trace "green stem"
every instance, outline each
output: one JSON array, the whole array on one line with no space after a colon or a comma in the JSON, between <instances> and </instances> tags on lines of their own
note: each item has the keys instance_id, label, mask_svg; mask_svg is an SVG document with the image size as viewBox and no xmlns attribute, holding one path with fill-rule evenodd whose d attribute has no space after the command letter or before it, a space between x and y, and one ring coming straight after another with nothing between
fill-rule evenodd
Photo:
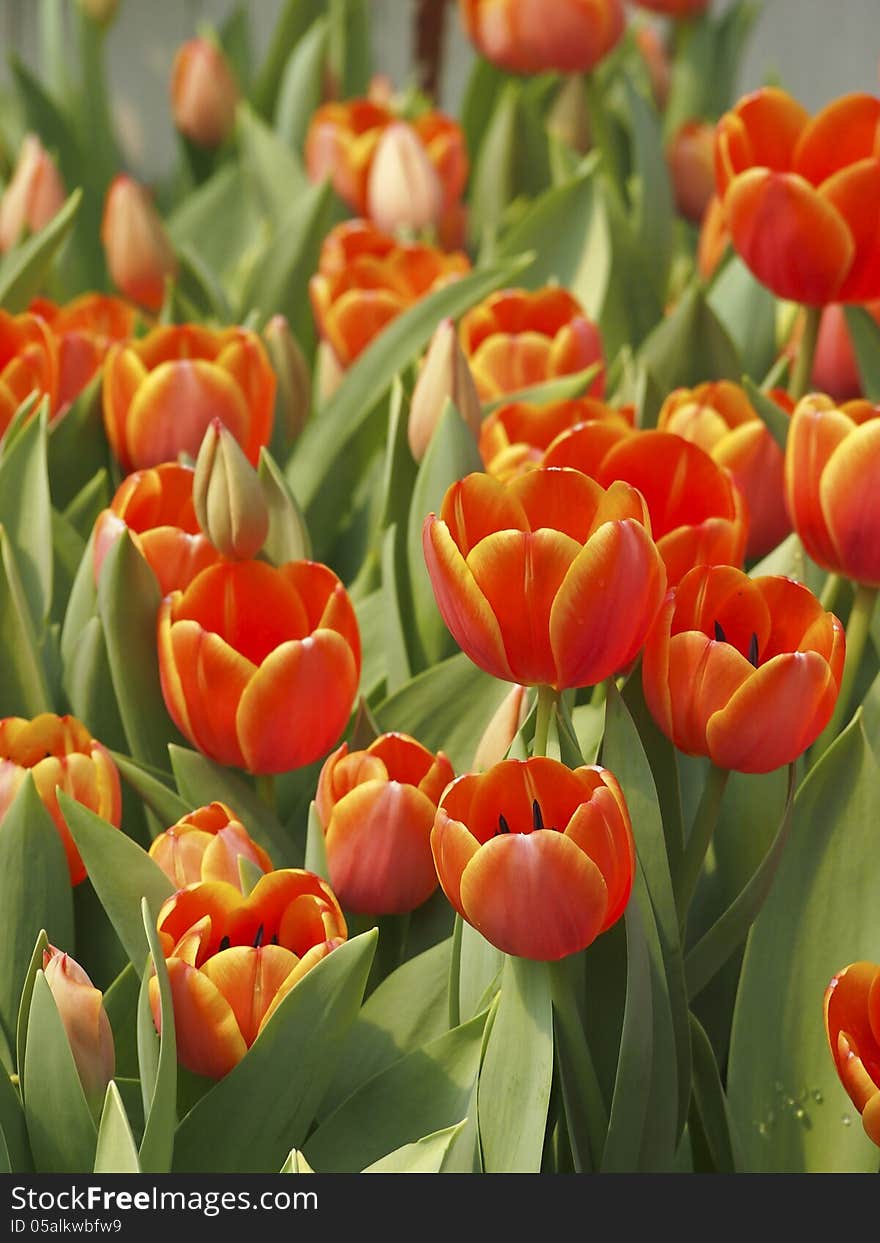
<instances>
[{"instance_id":1,"label":"green stem","mask_svg":"<svg viewBox=\"0 0 880 1243\"><path fill-rule=\"evenodd\" d=\"M829 573L821 594L820 601L823 609L836 613L845 581L839 574Z\"/></svg>"},{"instance_id":2,"label":"green stem","mask_svg":"<svg viewBox=\"0 0 880 1243\"><path fill-rule=\"evenodd\" d=\"M555 1031L554 1054L563 1095L564 1113L571 1153L577 1173L599 1170L608 1129L608 1113L596 1072L577 999L575 973L582 963L579 955L548 964L550 976Z\"/></svg>"},{"instance_id":3,"label":"green stem","mask_svg":"<svg viewBox=\"0 0 880 1243\"><path fill-rule=\"evenodd\" d=\"M550 725L559 694L550 686L541 684L538 688L536 723L532 747L532 757L546 756Z\"/></svg>"},{"instance_id":4,"label":"green stem","mask_svg":"<svg viewBox=\"0 0 880 1243\"><path fill-rule=\"evenodd\" d=\"M729 771L711 764L683 854L681 864L674 887L680 926L683 931L686 926L688 911L715 829L725 788L729 777Z\"/></svg>"},{"instance_id":5,"label":"green stem","mask_svg":"<svg viewBox=\"0 0 880 1243\"><path fill-rule=\"evenodd\" d=\"M805 306L804 310L805 318L803 331L789 385L789 396L796 402L800 400L810 388L813 365L822 313L822 307Z\"/></svg>"},{"instance_id":6,"label":"green stem","mask_svg":"<svg viewBox=\"0 0 880 1243\"><path fill-rule=\"evenodd\" d=\"M855 595L846 628L846 654L839 695L830 721L814 745L811 758L814 763L831 744L849 719L849 710L855 681L869 635L871 622L878 594L877 588L860 584L855 587Z\"/></svg>"},{"instance_id":7,"label":"green stem","mask_svg":"<svg viewBox=\"0 0 880 1243\"><path fill-rule=\"evenodd\" d=\"M274 775L270 774L262 774L256 776L255 780L256 790L259 797L272 811L277 811L275 781Z\"/></svg>"},{"instance_id":8,"label":"green stem","mask_svg":"<svg viewBox=\"0 0 880 1243\"><path fill-rule=\"evenodd\" d=\"M586 73L584 79L592 146L601 156L602 167L612 188L620 202L623 203L622 176L607 110L595 73Z\"/></svg>"}]
</instances>

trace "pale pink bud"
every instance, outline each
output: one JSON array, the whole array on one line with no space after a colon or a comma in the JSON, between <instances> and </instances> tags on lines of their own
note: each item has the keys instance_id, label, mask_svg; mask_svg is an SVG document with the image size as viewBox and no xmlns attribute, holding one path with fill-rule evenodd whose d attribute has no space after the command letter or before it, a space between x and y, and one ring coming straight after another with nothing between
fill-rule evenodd
<instances>
[{"instance_id":1,"label":"pale pink bud","mask_svg":"<svg viewBox=\"0 0 880 1243\"><path fill-rule=\"evenodd\" d=\"M65 198L65 187L55 164L35 134L29 134L23 139L14 173L0 201L0 251L9 251L27 232L34 233L46 226L63 205Z\"/></svg>"},{"instance_id":2,"label":"pale pink bud","mask_svg":"<svg viewBox=\"0 0 880 1243\"><path fill-rule=\"evenodd\" d=\"M230 133L234 125L239 93L234 75L222 51L209 39L195 38L182 44L174 58L171 80L171 96L174 119L177 129L199 147L212 148L219 146Z\"/></svg>"},{"instance_id":3,"label":"pale pink bud","mask_svg":"<svg viewBox=\"0 0 880 1243\"><path fill-rule=\"evenodd\" d=\"M424 456L448 399L452 402L474 435L478 437L482 418L482 407L468 362L461 348L453 321L445 318L435 330L413 392L408 423L408 440L413 457L419 462Z\"/></svg>"},{"instance_id":4,"label":"pale pink bud","mask_svg":"<svg viewBox=\"0 0 880 1243\"><path fill-rule=\"evenodd\" d=\"M436 224L442 212L444 196L442 182L421 140L413 128L404 122L395 122L387 127L380 138L371 164L367 189L368 216L382 231L393 234L399 230L421 230Z\"/></svg>"},{"instance_id":5,"label":"pale pink bud","mask_svg":"<svg viewBox=\"0 0 880 1243\"><path fill-rule=\"evenodd\" d=\"M525 721L528 711L528 700L526 687L516 684L505 697L493 715L476 749L471 771L485 771L504 760L513 741Z\"/></svg>"},{"instance_id":6,"label":"pale pink bud","mask_svg":"<svg viewBox=\"0 0 880 1243\"><path fill-rule=\"evenodd\" d=\"M176 275L177 265L172 246L159 216L145 188L131 177L120 175L111 183L105 202L101 233L108 267L112 280L127 297L151 310L158 311L163 303L166 277Z\"/></svg>"},{"instance_id":7,"label":"pale pink bud","mask_svg":"<svg viewBox=\"0 0 880 1243\"><path fill-rule=\"evenodd\" d=\"M99 1115L107 1085L115 1075L115 1052L113 1036L109 1020L103 1005L103 993L92 984L86 972L71 956L50 945L43 953L43 971L63 1024L85 1096L94 1114Z\"/></svg>"}]
</instances>

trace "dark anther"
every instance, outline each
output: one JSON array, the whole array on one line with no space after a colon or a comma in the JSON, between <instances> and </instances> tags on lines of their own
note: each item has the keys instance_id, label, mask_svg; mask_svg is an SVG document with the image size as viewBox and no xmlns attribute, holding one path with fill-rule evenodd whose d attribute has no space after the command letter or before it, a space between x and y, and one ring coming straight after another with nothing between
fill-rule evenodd
<instances>
[{"instance_id":1,"label":"dark anther","mask_svg":"<svg viewBox=\"0 0 880 1243\"><path fill-rule=\"evenodd\" d=\"M254 938L253 945L256 948L261 947L264 935L264 925L261 923Z\"/></svg>"},{"instance_id":2,"label":"dark anther","mask_svg":"<svg viewBox=\"0 0 880 1243\"><path fill-rule=\"evenodd\" d=\"M278 938L278 934L277 933L273 935L271 943L272 944L278 947L279 943Z\"/></svg>"},{"instance_id":3,"label":"dark anther","mask_svg":"<svg viewBox=\"0 0 880 1243\"><path fill-rule=\"evenodd\" d=\"M501 833L508 833L510 832L508 823L503 815L499 814L498 820L499 822L499 827L498 831Z\"/></svg>"},{"instance_id":4,"label":"dark anther","mask_svg":"<svg viewBox=\"0 0 880 1243\"><path fill-rule=\"evenodd\" d=\"M533 815L533 826L534 830L543 830L545 826L544 825L540 806L538 800L534 798L532 807Z\"/></svg>"},{"instance_id":5,"label":"dark anther","mask_svg":"<svg viewBox=\"0 0 880 1243\"><path fill-rule=\"evenodd\" d=\"M221 940L219 944L219 951L223 951L229 948L231 943L229 935L224 935Z\"/></svg>"},{"instance_id":6,"label":"dark anther","mask_svg":"<svg viewBox=\"0 0 880 1243\"><path fill-rule=\"evenodd\" d=\"M748 658L750 662L754 667L758 668L758 641L757 634L753 632L751 636L749 647Z\"/></svg>"},{"instance_id":7,"label":"dark anther","mask_svg":"<svg viewBox=\"0 0 880 1243\"><path fill-rule=\"evenodd\" d=\"M714 636L716 641L721 642L726 642L726 635L720 623L716 620L714 623Z\"/></svg>"}]
</instances>

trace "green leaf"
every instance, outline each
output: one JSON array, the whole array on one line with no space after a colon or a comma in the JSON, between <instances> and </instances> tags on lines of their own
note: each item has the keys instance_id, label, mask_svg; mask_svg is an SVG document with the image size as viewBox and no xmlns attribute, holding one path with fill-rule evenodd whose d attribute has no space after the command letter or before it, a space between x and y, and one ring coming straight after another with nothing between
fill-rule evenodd
<instances>
[{"instance_id":1,"label":"green leaf","mask_svg":"<svg viewBox=\"0 0 880 1243\"><path fill-rule=\"evenodd\" d=\"M23 586L14 549L5 528L0 525L0 677L3 687L3 707L6 715L19 715L30 718L54 708L29 606Z\"/></svg>"},{"instance_id":2,"label":"green leaf","mask_svg":"<svg viewBox=\"0 0 880 1243\"><path fill-rule=\"evenodd\" d=\"M279 1172L283 1174L313 1174L314 1172L309 1165L304 1156L299 1150L292 1148L284 1164Z\"/></svg>"},{"instance_id":3,"label":"green leaf","mask_svg":"<svg viewBox=\"0 0 880 1243\"><path fill-rule=\"evenodd\" d=\"M66 511L100 470L109 471L110 453L104 428L102 404L102 377L100 372L77 397L66 412L49 424L47 449L48 471L53 504L60 510ZM74 522L73 515L68 513L68 517Z\"/></svg>"},{"instance_id":4,"label":"green leaf","mask_svg":"<svg viewBox=\"0 0 880 1243\"><path fill-rule=\"evenodd\" d=\"M311 800L309 807L306 844L304 867L308 870L313 872L325 880L329 880L329 870L327 861L325 836L315 801Z\"/></svg>"},{"instance_id":5,"label":"green leaf","mask_svg":"<svg viewBox=\"0 0 880 1243\"><path fill-rule=\"evenodd\" d=\"M545 964L507 955L502 973L499 1005L489 1035L478 1087L478 1125L485 1169L489 1173L540 1173L549 1106L553 1066L553 1022L549 971Z\"/></svg>"},{"instance_id":6,"label":"green leaf","mask_svg":"<svg viewBox=\"0 0 880 1243\"><path fill-rule=\"evenodd\" d=\"M784 452L791 420L789 414L768 394L758 388L748 376L743 376L741 382L744 389L750 401L775 441Z\"/></svg>"},{"instance_id":7,"label":"green leaf","mask_svg":"<svg viewBox=\"0 0 880 1243\"><path fill-rule=\"evenodd\" d=\"M111 1081L108 1086L98 1132L94 1166L94 1173L137 1174L142 1172L137 1148L116 1082Z\"/></svg>"},{"instance_id":8,"label":"green leaf","mask_svg":"<svg viewBox=\"0 0 880 1243\"><path fill-rule=\"evenodd\" d=\"M70 234L82 199L82 189L74 190L60 210L45 227L26 241L10 250L0 264L0 305L12 314L25 310L33 297L41 291L56 255Z\"/></svg>"},{"instance_id":9,"label":"green leaf","mask_svg":"<svg viewBox=\"0 0 880 1243\"><path fill-rule=\"evenodd\" d=\"M721 269L707 296L707 302L729 334L740 356L745 372L752 377L763 377L772 366L778 354L776 343L776 299L772 292L758 281L737 255Z\"/></svg>"},{"instance_id":10,"label":"green leaf","mask_svg":"<svg viewBox=\"0 0 880 1243\"><path fill-rule=\"evenodd\" d=\"M262 215L253 193L243 191L241 169L236 163L224 165L179 203L166 221L166 229L176 249L190 247L228 286L230 277L246 253L253 248L260 233Z\"/></svg>"},{"instance_id":11,"label":"green leaf","mask_svg":"<svg viewBox=\"0 0 880 1243\"><path fill-rule=\"evenodd\" d=\"M405 621L411 619L411 609L405 603L405 590L401 582L405 573L403 562L403 540L399 537L397 525L393 523L384 533L381 561L382 585L380 596L382 604L380 623L384 650L383 671L387 693L393 694L412 679L412 670ZM412 634L412 643L416 643L416 636Z\"/></svg>"},{"instance_id":12,"label":"green leaf","mask_svg":"<svg viewBox=\"0 0 880 1243\"><path fill-rule=\"evenodd\" d=\"M329 68L336 81L340 99L366 96L371 75L370 22L366 0L329 0L330 30Z\"/></svg>"},{"instance_id":13,"label":"green leaf","mask_svg":"<svg viewBox=\"0 0 880 1243\"><path fill-rule=\"evenodd\" d=\"M482 144L487 134L491 117L496 109L498 97L510 80L508 75L485 59L477 56L472 62L472 66L464 92L460 112L460 123L464 132L466 149L470 156L472 168L478 163Z\"/></svg>"},{"instance_id":14,"label":"green leaf","mask_svg":"<svg viewBox=\"0 0 880 1243\"><path fill-rule=\"evenodd\" d=\"M858 369L864 395L871 401L880 401L880 325L864 307L853 305L844 307L846 320L856 357Z\"/></svg>"},{"instance_id":15,"label":"green leaf","mask_svg":"<svg viewBox=\"0 0 880 1243\"><path fill-rule=\"evenodd\" d=\"M484 1011L498 992L505 960L505 955L488 941L466 921L457 921L459 944L458 952L454 950L450 970L450 991L457 989L458 1021L467 1021ZM456 971L457 980L452 977L452 971Z\"/></svg>"},{"instance_id":16,"label":"green leaf","mask_svg":"<svg viewBox=\"0 0 880 1243\"><path fill-rule=\"evenodd\" d=\"M632 225L636 244L657 297L665 302L675 235L675 207L657 112L644 95L624 77L627 110L632 138L632 190L635 200L632 215Z\"/></svg>"},{"instance_id":17,"label":"green leaf","mask_svg":"<svg viewBox=\"0 0 880 1243\"><path fill-rule=\"evenodd\" d=\"M730 336L706 301L706 297L699 285L693 284L681 296L674 310L653 329L639 351L638 360L647 365L661 389L667 393L680 386L691 387L708 380L727 379L739 382L742 374L742 365Z\"/></svg>"},{"instance_id":18,"label":"green leaf","mask_svg":"<svg viewBox=\"0 0 880 1243\"><path fill-rule=\"evenodd\" d=\"M36 791L32 776L28 772L4 818L0 832L0 906L4 929L0 954L0 1022L8 1038L10 1047L14 1047L20 997L38 935L44 929L50 942L62 949L72 948L74 931L71 887L65 853L57 830Z\"/></svg>"},{"instance_id":19,"label":"green leaf","mask_svg":"<svg viewBox=\"0 0 880 1243\"><path fill-rule=\"evenodd\" d=\"M175 1018L171 988L166 962L156 927L157 908L152 910L147 898L141 900L142 925L150 950L150 959L142 977L137 1019L138 1056L144 1112L146 1122L139 1152L140 1164L146 1172L157 1174L169 1173L171 1166L177 1117L177 1052ZM154 971L158 983L161 1035L157 1036L150 1005L149 992L150 977Z\"/></svg>"},{"instance_id":20,"label":"green leaf","mask_svg":"<svg viewBox=\"0 0 880 1243\"><path fill-rule=\"evenodd\" d=\"M42 1173L84 1173L92 1168L97 1137L95 1124L84 1093L62 1021L43 971L39 971L35 978L30 1011L23 1078L24 1106L30 1144L36 1167Z\"/></svg>"},{"instance_id":21,"label":"green leaf","mask_svg":"<svg viewBox=\"0 0 880 1243\"><path fill-rule=\"evenodd\" d=\"M175 286L181 297L200 313L200 318L211 318L224 325L230 322L234 317L224 290L212 269L194 247L184 243L177 249L178 269Z\"/></svg>"},{"instance_id":22,"label":"green leaf","mask_svg":"<svg viewBox=\"0 0 880 1243\"><path fill-rule=\"evenodd\" d=\"M136 793L166 828L170 827L183 817L194 811L194 807L166 784L167 779L157 770L148 767L114 750L111 755L123 779Z\"/></svg>"},{"instance_id":23,"label":"green leaf","mask_svg":"<svg viewBox=\"0 0 880 1243\"><path fill-rule=\"evenodd\" d=\"M356 1172L397 1149L422 1137L426 1130L433 1131L456 1125L466 1114L474 1080L479 1068L483 1031L486 1020L485 1014L424 1044L368 1080L319 1125L303 1146L309 1163L323 1172Z\"/></svg>"},{"instance_id":24,"label":"green leaf","mask_svg":"<svg viewBox=\"0 0 880 1243\"><path fill-rule=\"evenodd\" d=\"M277 23L268 42L265 60L257 76L252 94L254 107L265 117L271 117L275 111L279 87L290 52L301 40L312 23L326 11L326 0L286 0L279 14Z\"/></svg>"},{"instance_id":25,"label":"green leaf","mask_svg":"<svg viewBox=\"0 0 880 1243\"><path fill-rule=\"evenodd\" d=\"M180 1123L175 1139L174 1168L187 1173L207 1169L216 1173L272 1172L278 1169L292 1147L301 1148L321 1098L334 1071L344 1037L357 1016L375 950L377 934L375 928L339 946L313 968L288 993L241 1062L201 1098Z\"/></svg>"},{"instance_id":26,"label":"green leaf","mask_svg":"<svg viewBox=\"0 0 880 1243\"><path fill-rule=\"evenodd\" d=\"M292 205L297 203L302 195L312 189L298 160L291 150L253 110L245 101L238 104L237 121L238 141L244 175L255 191L262 210L280 226L287 218Z\"/></svg>"},{"instance_id":27,"label":"green leaf","mask_svg":"<svg viewBox=\"0 0 880 1243\"><path fill-rule=\"evenodd\" d=\"M693 1050L693 1094L703 1131L716 1171L720 1173L735 1173L737 1168L734 1139L732 1135L726 1100L713 1050L707 1035L695 1016L691 1013L691 1042Z\"/></svg>"},{"instance_id":28,"label":"green leaf","mask_svg":"<svg viewBox=\"0 0 880 1243\"><path fill-rule=\"evenodd\" d=\"M125 967L105 991L103 1003L112 1027L116 1054L116 1078L138 1076L137 1054L137 1012L140 983L139 976L130 962Z\"/></svg>"},{"instance_id":29,"label":"green leaf","mask_svg":"<svg viewBox=\"0 0 880 1243\"><path fill-rule=\"evenodd\" d=\"M81 631L76 644L70 648L68 658L62 657L62 684L73 714L88 724L92 733L106 745L124 744L124 732L115 699L111 689L111 675L102 625L99 617L91 617Z\"/></svg>"},{"instance_id":30,"label":"green leaf","mask_svg":"<svg viewBox=\"0 0 880 1243\"><path fill-rule=\"evenodd\" d=\"M464 1130L465 1122L437 1131L414 1142L403 1146L372 1164L361 1172L366 1173L407 1173L424 1174L439 1173L454 1141Z\"/></svg>"},{"instance_id":31,"label":"green leaf","mask_svg":"<svg viewBox=\"0 0 880 1243\"><path fill-rule=\"evenodd\" d=\"M5 1068L0 1067L0 1135L5 1141L5 1145L12 1171L19 1173L26 1173L32 1171L33 1165L28 1136L20 1095L10 1078Z\"/></svg>"},{"instance_id":32,"label":"green leaf","mask_svg":"<svg viewBox=\"0 0 880 1243\"><path fill-rule=\"evenodd\" d=\"M258 472L269 513L269 531L261 551L277 566L291 561L311 558L311 542L304 517L280 469L267 449L261 447Z\"/></svg>"},{"instance_id":33,"label":"green leaf","mask_svg":"<svg viewBox=\"0 0 880 1243\"><path fill-rule=\"evenodd\" d=\"M795 840L783 857L773 888L748 938L734 1016L728 1075L728 1104L742 1147L743 1169L748 1172L874 1172L877 1167L877 1150L869 1143L840 1083L828 1048L822 1020L823 995L831 977L852 961L876 959L880 930L875 873L864 862L875 854L875 808L878 771L859 713L811 770L796 795L794 807Z\"/></svg>"},{"instance_id":34,"label":"green leaf","mask_svg":"<svg viewBox=\"0 0 880 1243\"><path fill-rule=\"evenodd\" d=\"M27 1028L34 983L37 971L43 968L43 953L49 946L49 941L44 929L40 929L34 949L24 977L20 998L15 1036L16 1040L15 1061L19 1074L23 1073L27 1035Z\"/></svg>"},{"instance_id":35,"label":"green leaf","mask_svg":"<svg viewBox=\"0 0 880 1243\"><path fill-rule=\"evenodd\" d=\"M310 120L323 100L323 84L328 45L328 23L325 17L314 22L299 42L294 45L287 60L281 79L275 111L275 131L289 147L298 152L303 150Z\"/></svg>"},{"instance_id":36,"label":"green leaf","mask_svg":"<svg viewBox=\"0 0 880 1243\"><path fill-rule=\"evenodd\" d=\"M484 405L484 416L503 405L521 402L543 405L559 401L565 401L585 396L601 369L602 364L597 362L582 371L558 377L548 381L509 393Z\"/></svg>"},{"instance_id":37,"label":"green leaf","mask_svg":"<svg viewBox=\"0 0 880 1243\"><path fill-rule=\"evenodd\" d=\"M144 850L122 832L59 790L59 803L96 892L133 966L140 974L149 948L144 934L140 908L141 900L146 897L151 907L156 910L174 891L174 885Z\"/></svg>"},{"instance_id":38,"label":"green leaf","mask_svg":"<svg viewBox=\"0 0 880 1243\"><path fill-rule=\"evenodd\" d=\"M516 153L519 137L518 127L520 86L516 80L510 79L497 97L471 176L469 228L473 237L479 238L488 230L498 229L508 205L514 197L516 188Z\"/></svg>"},{"instance_id":39,"label":"green leaf","mask_svg":"<svg viewBox=\"0 0 880 1243\"><path fill-rule=\"evenodd\" d=\"M251 75L251 32L248 5L242 0L229 14L219 30L219 40L223 50L238 80L241 88L246 94Z\"/></svg>"},{"instance_id":40,"label":"green leaf","mask_svg":"<svg viewBox=\"0 0 880 1243\"><path fill-rule=\"evenodd\" d=\"M52 593L53 547L52 534L52 515L47 466L46 439L49 405L47 396L41 401L38 413L27 423L0 460L0 520L15 551L23 589L27 598L34 626L41 627L48 617Z\"/></svg>"}]
</instances>

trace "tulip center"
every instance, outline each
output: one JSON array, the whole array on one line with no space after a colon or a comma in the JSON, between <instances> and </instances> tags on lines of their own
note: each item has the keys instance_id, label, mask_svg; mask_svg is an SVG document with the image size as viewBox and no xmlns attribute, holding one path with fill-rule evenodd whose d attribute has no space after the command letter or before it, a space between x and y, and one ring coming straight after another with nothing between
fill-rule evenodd
<instances>
[{"instance_id":1,"label":"tulip center","mask_svg":"<svg viewBox=\"0 0 880 1243\"><path fill-rule=\"evenodd\" d=\"M533 799L532 806L532 825L516 831L526 834L552 827L544 825L542 811L539 803L537 799ZM495 834L508 834L512 832L506 818L503 814L499 814L498 821L498 828Z\"/></svg>"},{"instance_id":2,"label":"tulip center","mask_svg":"<svg viewBox=\"0 0 880 1243\"><path fill-rule=\"evenodd\" d=\"M251 943L252 947L258 949L263 946L265 938L265 926L262 922L258 928ZM219 953L231 948L231 937L227 934L222 937L219 943L217 952ZM275 945L279 944L278 936L276 932L271 939L271 944Z\"/></svg>"},{"instance_id":3,"label":"tulip center","mask_svg":"<svg viewBox=\"0 0 880 1243\"><path fill-rule=\"evenodd\" d=\"M756 632L752 632L747 653L747 658L752 665L757 668L759 664L758 639ZM725 643L729 642L723 628L719 622L715 619L714 624L714 637L715 641Z\"/></svg>"}]
</instances>

